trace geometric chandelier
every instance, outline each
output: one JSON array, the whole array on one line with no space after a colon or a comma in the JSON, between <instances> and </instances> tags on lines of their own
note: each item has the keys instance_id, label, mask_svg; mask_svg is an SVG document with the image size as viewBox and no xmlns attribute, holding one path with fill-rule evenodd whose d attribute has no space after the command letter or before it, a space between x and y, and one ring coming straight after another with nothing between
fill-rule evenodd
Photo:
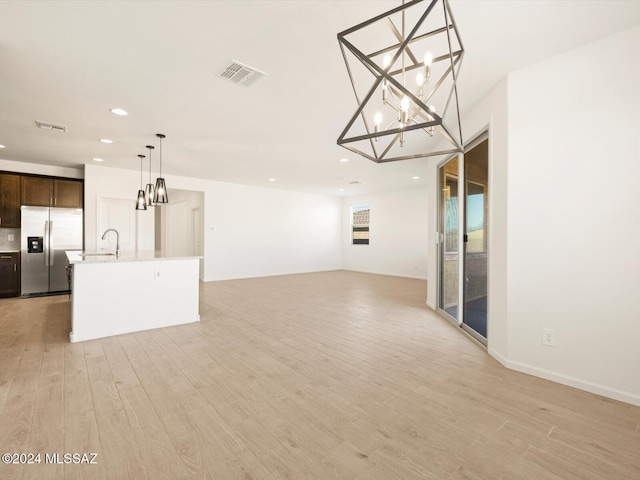
<instances>
[{"instance_id":1,"label":"geometric chandelier","mask_svg":"<svg viewBox=\"0 0 640 480\"><path fill-rule=\"evenodd\" d=\"M402 5L353 27L338 34L338 40L357 102L358 107L337 140L338 145L378 163L435 156L442 156L463 151L463 144L458 100L457 81L464 53L464 48L447 0L404 0Z\"/></svg>"}]
</instances>

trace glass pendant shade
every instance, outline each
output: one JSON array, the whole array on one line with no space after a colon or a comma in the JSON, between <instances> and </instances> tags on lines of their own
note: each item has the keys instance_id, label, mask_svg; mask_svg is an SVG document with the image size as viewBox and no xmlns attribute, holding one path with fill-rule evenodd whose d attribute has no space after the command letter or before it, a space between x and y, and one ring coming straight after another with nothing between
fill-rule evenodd
<instances>
[{"instance_id":1,"label":"glass pendant shade","mask_svg":"<svg viewBox=\"0 0 640 480\"><path fill-rule=\"evenodd\" d=\"M168 203L168 196L166 188L165 179L160 177L156 181L155 190L155 194L154 201L157 203Z\"/></svg>"},{"instance_id":2,"label":"glass pendant shade","mask_svg":"<svg viewBox=\"0 0 640 480\"><path fill-rule=\"evenodd\" d=\"M148 206L155 206L155 189L154 184L150 183L146 185L146 187L144 193L145 204Z\"/></svg>"},{"instance_id":3,"label":"glass pendant shade","mask_svg":"<svg viewBox=\"0 0 640 480\"><path fill-rule=\"evenodd\" d=\"M136 210L146 210L147 208L145 201L145 191L143 190L139 190L138 193L136 204Z\"/></svg>"},{"instance_id":4,"label":"glass pendant shade","mask_svg":"<svg viewBox=\"0 0 640 480\"><path fill-rule=\"evenodd\" d=\"M163 134L155 134L160 140L160 153L159 172L159 176L156 180L154 200L156 204L163 204L168 203L168 196L166 187L165 180L162 176L162 140L166 136Z\"/></svg>"},{"instance_id":5,"label":"glass pendant shade","mask_svg":"<svg viewBox=\"0 0 640 480\"><path fill-rule=\"evenodd\" d=\"M143 175L142 171L144 155L137 155L140 159L140 191L139 189L136 201L136 210L146 210L147 208L145 201L145 192L142 188L143 183L142 176Z\"/></svg>"}]
</instances>

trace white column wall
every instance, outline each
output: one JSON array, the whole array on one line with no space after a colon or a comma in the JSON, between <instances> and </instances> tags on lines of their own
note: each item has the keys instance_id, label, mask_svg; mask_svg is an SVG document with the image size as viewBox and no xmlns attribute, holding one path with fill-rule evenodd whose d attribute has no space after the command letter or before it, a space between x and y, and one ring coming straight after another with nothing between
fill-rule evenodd
<instances>
[{"instance_id":1,"label":"white column wall","mask_svg":"<svg viewBox=\"0 0 640 480\"><path fill-rule=\"evenodd\" d=\"M346 197L342 200L342 269L422 279L427 279L427 261L428 197L427 186ZM351 245L351 227L350 208L359 205L371 205L370 222L370 245Z\"/></svg>"},{"instance_id":2,"label":"white column wall","mask_svg":"<svg viewBox=\"0 0 640 480\"><path fill-rule=\"evenodd\" d=\"M631 60L640 47L640 27L636 27L510 74L462 120L467 141L489 127L490 214L489 219L489 298L488 349L505 366L640 406L640 376L636 370L640 362L640 325L637 302L640 292L640 249L634 244L640 233L637 210L640 203L640 144L638 140L640 101L640 66ZM435 237L437 214L437 192L430 193L428 303L435 307L437 278ZM542 345L543 328L555 330L557 347ZM430 165L429 185L437 185L437 165Z\"/></svg>"},{"instance_id":3,"label":"white column wall","mask_svg":"<svg viewBox=\"0 0 640 480\"><path fill-rule=\"evenodd\" d=\"M640 65L634 60L640 47L640 27L636 27L513 73L509 77L509 164L508 273L509 361L516 368L613 397L640 404L640 319L638 301L640 290L640 250L637 245L640 229L638 218L640 165L640 94ZM558 347L542 346L542 328L555 329Z\"/></svg>"}]
</instances>

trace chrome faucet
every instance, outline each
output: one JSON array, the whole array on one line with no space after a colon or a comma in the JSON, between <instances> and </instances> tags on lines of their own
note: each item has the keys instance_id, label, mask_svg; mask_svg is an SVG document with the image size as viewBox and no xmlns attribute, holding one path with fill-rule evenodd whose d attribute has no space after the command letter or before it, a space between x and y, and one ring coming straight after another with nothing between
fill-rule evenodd
<instances>
[{"instance_id":1,"label":"chrome faucet","mask_svg":"<svg viewBox=\"0 0 640 480\"><path fill-rule=\"evenodd\" d=\"M111 231L115 232L116 236L116 256L119 256L120 250L119 236L119 232L116 229L110 228L103 233L102 240L105 240L107 233Z\"/></svg>"}]
</instances>

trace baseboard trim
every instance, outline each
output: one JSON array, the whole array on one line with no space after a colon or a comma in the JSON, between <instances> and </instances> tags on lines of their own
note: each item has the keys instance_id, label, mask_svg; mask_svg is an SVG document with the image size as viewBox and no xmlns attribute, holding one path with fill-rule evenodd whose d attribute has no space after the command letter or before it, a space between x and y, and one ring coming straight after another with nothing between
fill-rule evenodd
<instances>
[{"instance_id":1,"label":"baseboard trim","mask_svg":"<svg viewBox=\"0 0 640 480\"><path fill-rule=\"evenodd\" d=\"M217 278L204 278L203 283L233 280L253 279L260 278L264 278L281 276L298 275L313 273L319 273L336 271L340 271L340 268L330 268L332 269L320 270L299 271L291 272L271 273L251 275L247 275L233 276Z\"/></svg>"},{"instance_id":2,"label":"baseboard trim","mask_svg":"<svg viewBox=\"0 0 640 480\"><path fill-rule=\"evenodd\" d=\"M431 302L427 300L426 303L426 305L430 308L435 311L436 309L436 305Z\"/></svg>"},{"instance_id":3,"label":"baseboard trim","mask_svg":"<svg viewBox=\"0 0 640 480\"><path fill-rule=\"evenodd\" d=\"M200 280L204 283L219 281L234 280L262 278L279 276L296 275L312 273L317 273L337 271L341 270L354 272L388 276L421 280L427 280L427 277L419 276L414 276L402 274L375 271L333 268L329 269L291 272L270 273L253 275L249 275L231 276L219 278L206 278Z\"/></svg>"},{"instance_id":4,"label":"baseboard trim","mask_svg":"<svg viewBox=\"0 0 640 480\"><path fill-rule=\"evenodd\" d=\"M379 275L390 276L404 278L420 280L427 280L427 277L419 276L415 276L403 274L384 272L365 270L360 270L343 268L342 270L360 273L365 273Z\"/></svg>"},{"instance_id":5,"label":"baseboard trim","mask_svg":"<svg viewBox=\"0 0 640 480\"><path fill-rule=\"evenodd\" d=\"M505 367L517 371L538 377L609 398L634 405L640 406L640 396L629 393L621 390L558 373L520 362L510 360L493 349L489 349L488 353Z\"/></svg>"}]
</instances>

